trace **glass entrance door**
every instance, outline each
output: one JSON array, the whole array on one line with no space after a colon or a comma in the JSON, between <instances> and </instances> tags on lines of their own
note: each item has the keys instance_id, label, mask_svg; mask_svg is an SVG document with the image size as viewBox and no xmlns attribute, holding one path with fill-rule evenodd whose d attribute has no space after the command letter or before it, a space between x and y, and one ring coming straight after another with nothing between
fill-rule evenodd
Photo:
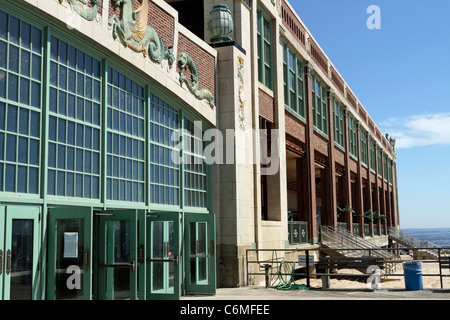
<instances>
[{"instance_id":1,"label":"glass entrance door","mask_svg":"<svg viewBox=\"0 0 450 320\"><path fill-rule=\"evenodd\" d=\"M98 299L111 300L137 300L137 223L138 219L137 210L125 210L123 211L107 211L96 213L98 217L98 284L97 291Z\"/></svg>"},{"instance_id":2,"label":"glass entrance door","mask_svg":"<svg viewBox=\"0 0 450 320\"><path fill-rule=\"evenodd\" d=\"M47 286L47 299L51 300L58 299L83 299L88 300L92 299L92 286L91 282L92 276L92 264L91 260L92 252L92 209L81 207L59 207L59 208L49 208L48 241L48 263Z\"/></svg>"},{"instance_id":3,"label":"glass entrance door","mask_svg":"<svg viewBox=\"0 0 450 320\"><path fill-rule=\"evenodd\" d=\"M5 236L0 238L0 298L4 300L33 300L38 298L38 288L37 273L39 250L39 220L40 208L36 207L18 206L0 206L0 234Z\"/></svg>"},{"instance_id":4,"label":"glass entrance door","mask_svg":"<svg viewBox=\"0 0 450 320\"><path fill-rule=\"evenodd\" d=\"M180 295L180 252L179 248L180 230L180 213L151 213L147 215L147 274L146 293L147 299L179 299Z\"/></svg>"},{"instance_id":5,"label":"glass entrance door","mask_svg":"<svg viewBox=\"0 0 450 320\"><path fill-rule=\"evenodd\" d=\"M185 270L186 278L185 284L186 294L215 294L216 288L216 272L215 249L215 216L212 214L185 214L184 235L185 233Z\"/></svg>"}]
</instances>

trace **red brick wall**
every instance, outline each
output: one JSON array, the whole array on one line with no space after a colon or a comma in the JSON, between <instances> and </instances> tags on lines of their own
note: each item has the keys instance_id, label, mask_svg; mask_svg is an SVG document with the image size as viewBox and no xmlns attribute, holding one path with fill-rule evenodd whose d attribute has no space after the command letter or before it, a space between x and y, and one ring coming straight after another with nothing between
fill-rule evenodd
<instances>
[{"instance_id":1,"label":"red brick wall","mask_svg":"<svg viewBox=\"0 0 450 320\"><path fill-rule=\"evenodd\" d=\"M295 118L287 111L285 111L285 129L286 133L305 144L305 125Z\"/></svg>"},{"instance_id":2,"label":"red brick wall","mask_svg":"<svg viewBox=\"0 0 450 320\"><path fill-rule=\"evenodd\" d=\"M340 164L341 166L345 166L345 153L341 150L335 147L333 151L333 155L335 162Z\"/></svg>"},{"instance_id":3,"label":"red brick wall","mask_svg":"<svg viewBox=\"0 0 450 320\"><path fill-rule=\"evenodd\" d=\"M340 77L336 70L333 66L331 66L332 80L332 81L335 86L339 91L343 96L344 94L344 87L345 87L343 79Z\"/></svg>"},{"instance_id":4,"label":"red brick wall","mask_svg":"<svg viewBox=\"0 0 450 320\"><path fill-rule=\"evenodd\" d=\"M174 46L174 32L175 18L162 9L152 1L149 1L149 5L148 24L154 28L157 32L159 36L163 39L166 49L170 46Z\"/></svg>"},{"instance_id":5,"label":"red brick wall","mask_svg":"<svg viewBox=\"0 0 450 320\"><path fill-rule=\"evenodd\" d=\"M282 22L285 27L300 41L298 42L304 47L302 48L306 48L306 32L304 27L301 23L296 17L284 0L282 2Z\"/></svg>"},{"instance_id":6,"label":"red brick wall","mask_svg":"<svg viewBox=\"0 0 450 320\"><path fill-rule=\"evenodd\" d=\"M359 114L361 117L361 119L365 122L363 123L367 123L367 114L365 110L361 104L359 104L358 110Z\"/></svg>"},{"instance_id":7,"label":"red brick wall","mask_svg":"<svg viewBox=\"0 0 450 320\"><path fill-rule=\"evenodd\" d=\"M311 50L311 56L316 63L317 63L324 73L328 76L328 60L320 49L318 45L316 44L312 38L310 38Z\"/></svg>"},{"instance_id":8,"label":"red brick wall","mask_svg":"<svg viewBox=\"0 0 450 320\"><path fill-rule=\"evenodd\" d=\"M199 75L199 90L206 89L210 91L215 98L215 57L207 52L183 34L179 32L178 37L178 56L184 52L188 53L191 57L195 64ZM185 69L183 72L185 76L191 79L190 76L191 76L189 71ZM181 71L180 70L180 66L177 62L177 72Z\"/></svg>"},{"instance_id":9,"label":"red brick wall","mask_svg":"<svg viewBox=\"0 0 450 320\"><path fill-rule=\"evenodd\" d=\"M274 122L274 99L269 95L262 90L260 88L258 93L259 99L259 115L272 122Z\"/></svg>"},{"instance_id":10,"label":"red brick wall","mask_svg":"<svg viewBox=\"0 0 450 320\"><path fill-rule=\"evenodd\" d=\"M349 90L347 90L347 99L351 107L356 111L357 109L357 102L355 97L351 91Z\"/></svg>"},{"instance_id":11,"label":"red brick wall","mask_svg":"<svg viewBox=\"0 0 450 320\"><path fill-rule=\"evenodd\" d=\"M327 140L323 137L315 132L312 138L312 141L314 149L322 154L327 156L328 154Z\"/></svg>"}]
</instances>

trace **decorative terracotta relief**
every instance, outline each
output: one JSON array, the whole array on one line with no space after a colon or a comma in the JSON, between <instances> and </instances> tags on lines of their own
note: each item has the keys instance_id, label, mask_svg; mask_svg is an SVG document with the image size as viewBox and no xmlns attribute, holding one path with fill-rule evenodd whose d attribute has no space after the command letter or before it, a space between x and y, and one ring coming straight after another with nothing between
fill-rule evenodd
<instances>
[{"instance_id":1,"label":"decorative terracotta relief","mask_svg":"<svg viewBox=\"0 0 450 320\"><path fill-rule=\"evenodd\" d=\"M241 129L245 130L245 104L244 83L244 60L242 57L238 57L238 69L239 87L238 92L239 90L239 103L240 101L239 110L239 124Z\"/></svg>"},{"instance_id":2,"label":"decorative terracotta relief","mask_svg":"<svg viewBox=\"0 0 450 320\"><path fill-rule=\"evenodd\" d=\"M180 64L180 69L179 73L180 79L180 85L184 85L182 84L185 83L189 90L197 99L201 100L205 99L208 100L210 107L213 108L215 107L214 102L214 98L210 91L206 89L198 90L199 84L199 75L195 63L189 54L185 52L182 52L178 60ZM190 82L188 78L183 74L183 69L189 69L191 73L191 78L192 82Z\"/></svg>"},{"instance_id":3,"label":"decorative terracotta relief","mask_svg":"<svg viewBox=\"0 0 450 320\"><path fill-rule=\"evenodd\" d=\"M99 6L99 4L101 0L67 0L67 1L75 12L82 17L87 20L90 21L94 20L97 14ZM64 0L59 0L59 1L61 5ZM90 2L90 8L88 5Z\"/></svg>"},{"instance_id":4,"label":"decorative terracotta relief","mask_svg":"<svg viewBox=\"0 0 450 320\"><path fill-rule=\"evenodd\" d=\"M158 63L167 58L170 66L171 68L175 59L172 48L165 50L165 46L163 41L153 27L148 26L148 13L149 7L148 0L140 0L141 5L137 10L133 11L132 0L113 0L116 6L121 6L121 13L119 18L115 15L111 16L108 25L112 26L114 39L119 38L124 45L136 52L142 52L145 57L149 55L152 60Z\"/></svg>"}]
</instances>

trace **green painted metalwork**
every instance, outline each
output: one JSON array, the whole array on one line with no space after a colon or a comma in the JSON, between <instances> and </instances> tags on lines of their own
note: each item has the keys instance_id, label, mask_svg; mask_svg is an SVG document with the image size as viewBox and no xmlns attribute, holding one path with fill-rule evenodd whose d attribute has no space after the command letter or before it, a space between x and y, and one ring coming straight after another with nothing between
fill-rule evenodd
<instances>
[{"instance_id":1,"label":"green painted metalwork","mask_svg":"<svg viewBox=\"0 0 450 320\"><path fill-rule=\"evenodd\" d=\"M137 273L138 264L137 247L137 227L138 215L136 211L124 210L112 210L110 211L100 212L98 223L99 234L98 243L99 248L98 259L98 299L105 300L137 300Z\"/></svg>"},{"instance_id":2,"label":"green painted metalwork","mask_svg":"<svg viewBox=\"0 0 450 320\"><path fill-rule=\"evenodd\" d=\"M257 9L257 37L258 69L258 78L259 82L263 84L270 89L273 90L273 72L272 41L272 25L270 17L261 9Z\"/></svg>"},{"instance_id":3,"label":"green painted metalwork","mask_svg":"<svg viewBox=\"0 0 450 320\"><path fill-rule=\"evenodd\" d=\"M334 139L336 144L345 149L345 141L344 122L344 109L341 103L340 103L336 100L333 101L334 109Z\"/></svg>"},{"instance_id":4,"label":"green painted metalwork","mask_svg":"<svg viewBox=\"0 0 450 320\"><path fill-rule=\"evenodd\" d=\"M42 55L42 31L13 16L0 12L0 57L0 68L4 76L0 81L0 191L15 193L39 194L39 168L40 146L39 138L41 133L40 122L40 114Z\"/></svg>"},{"instance_id":5,"label":"green painted metalwork","mask_svg":"<svg viewBox=\"0 0 450 320\"><path fill-rule=\"evenodd\" d=\"M146 298L151 300L158 299L168 300L171 299L179 299L180 295L181 263L180 241L181 237L180 229L180 214L176 212L174 213L167 212L163 214L159 213L151 213L147 216L146 223L147 227L146 232L147 236L146 249L147 247L146 272Z\"/></svg>"},{"instance_id":6,"label":"green painted metalwork","mask_svg":"<svg viewBox=\"0 0 450 320\"><path fill-rule=\"evenodd\" d=\"M192 294L196 293L203 294L215 294L216 286L216 279L215 228L215 215L211 214L185 214L184 232L185 236L185 274L186 278L185 285L186 294Z\"/></svg>"},{"instance_id":7,"label":"green painted metalwork","mask_svg":"<svg viewBox=\"0 0 450 320\"><path fill-rule=\"evenodd\" d=\"M49 110L48 181L48 194L69 197L100 199L100 132L101 68L101 63L97 60L63 41L51 36L51 49Z\"/></svg>"},{"instance_id":8,"label":"green painted metalwork","mask_svg":"<svg viewBox=\"0 0 450 320\"><path fill-rule=\"evenodd\" d=\"M304 64L302 60L288 44L284 42L283 47L283 64L284 78L285 106L289 107L293 111L304 119L306 117L304 80Z\"/></svg>"},{"instance_id":9,"label":"green painted metalwork","mask_svg":"<svg viewBox=\"0 0 450 320\"><path fill-rule=\"evenodd\" d=\"M313 125L319 132L325 134L328 138L328 102L327 93L328 89L319 79L316 75L312 75L311 83L313 99L312 110L313 108Z\"/></svg>"},{"instance_id":10,"label":"green painted metalwork","mask_svg":"<svg viewBox=\"0 0 450 320\"><path fill-rule=\"evenodd\" d=\"M193 112L185 108L185 103L172 95L165 88L161 88L152 80L137 72L130 71L129 67L120 57L114 58L97 49L89 42L61 27L52 26L44 29L44 22L32 11L25 8L18 8L8 1L0 3L0 13L8 18L0 21L0 42L6 50L4 56L8 57L9 46L19 47L19 63L18 72L9 70L7 58L5 66L0 63L0 70L5 72L5 81L0 80L0 90L5 96L0 96L0 103L5 104L5 119L10 105L17 107L18 118L15 122L20 129L21 111L25 120L28 111L28 131L37 129L31 126L31 112L37 112L40 121L39 132L36 137L17 132L8 131L8 124L5 120L4 134L40 141L37 154L39 165L27 164L28 168L37 168L39 173L37 193L24 196L15 192L1 192L2 202L19 202L23 204L38 205L43 214L40 220L39 232L50 236L52 215L47 209L52 210L58 206L72 206L74 211L85 210L105 210L109 208L118 208L156 210L164 213L177 212L183 220L186 214L204 216L212 210L211 185L211 167L205 164L201 146L197 153L180 149L180 157L187 155L200 159L203 163L191 169L181 164L175 172L179 182L178 187L170 184L163 186L173 188L179 199L178 204L169 205L150 202L150 195L154 191L151 187L150 160L152 153L149 145L165 146L151 141L150 100L152 95L164 101L163 110L172 110L177 116L176 130L180 130L197 120L202 121L203 130L210 126ZM108 90L116 88L126 96L127 90L108 82L113 69L125 77L132 77L138 86L148 88L143 95L144 114L135 117L143 122L144 135L137 138L144 143L144 202L116 201L107 199L108 178L107 174L108 162L108 133L122 135L121 130L108 129L108 99L113 97ZM77 197L67 190L68 173L98 178L98 194L93 198L83 197ZM83 157L83 172L68 169L67 148L81 149L84 153L91 152L91 165L93 151L98 154L99 171L95 175L92 170L84 173L87 158ZM80 147L75 144L69 143L69 122L83 126L83 138L86 137L86 127L98 130L98 149L89 149L84 145ZM53 267L46 265L46 256L53 254L52 244L47 243L47 237L41 237L42 248L39 252L41 285L33 298L45 298L47 287L43 284L56 280L46 271ZM40 84L40 98L37 107L32 105L31 93L27 104L25 94L21 100L19 85L16 102L8 78L10 74L17 77L20 85L21 78L30 81L30 92L33 92L31 81ZM1 32L4 23L9 28L10 15L15 15L14 19L27 23L31 29L31 45L29 49L22 43L19 23L19 44L10 41L10 33ZM77 104L68 103L83 99L83 108L88 103L97 104L100 111L97 120L97 113L84 109L83 117L77 118ZM58 180L49 179L48 171L62 172L64 176L64 194L52 193L53 187L58 191ZM20 60L22 49L31 55L30 77L21 73L27 63ZM92 83L87 87L84 83L83 92L78 93L78 83L73 84L70 77L74 73L86 82ZM39 79L33 78L33 55L40 57L40 70ZM119 103L119 108L109 108L126 116L134 114L122 109ZM169 128L164 117L159 120L159 127L165 130ZM78 57L84 54L84 68L78 70ZM50 144L55 145L55 149L61 148L60 157L51 150ZM139 245L145 235L140 228ZM4 163L21 166L24 164L5 161ZM90 71L91 60L97 71ZM65 137L65 142L59 140L59 133ZM202 145L201 136L196 136L197 142ZM169 167L166 162L162 162L160 167ZM14 97L13 101L8 98L9 91ZM90 292L98 293L94 285ZM57 160L63 160L60 168ZM180 139L187 139L190 133ZM18 157L17 146L14 155ZM97 268L95 264L91 264L92 269ZM92 136L88 140L94 144ZM73 65L74 52L76 59ZM92 235L92 221L90 234ZM215 286L215 277L212 281ZM213 225L207 227L214 229ZM164 125L160 120L164 119ZM31 156L29 150L27 156Z\"/></svg>"},{"instance_id":11,"label":"green painted metalwork","mask_svg":"<svg viewBox=\"0 0 450 320\"><path fill-rule=\"evenodd\" d=\"M40 245L40 228L39 221L40 207L30 206L17 206L10 205L6 206L2 206L0 219L4 219L0 223L0 228L3 229L4 240L3 245L0 249L3 251L3 271L0 279L3 284L3 290L1 294L3 300L34 300L38 299L39 293L39 278L38 265Z\"/></svg>"},{"instance_id":12,"label":"green painted metalwork","mask_svg":"<svg viewBox=\"0 0 450 320\"><path fill-rule=\"evenodd\" d=\"M357 124L355 118L348 113L347 112L348 122L348 130L349 154L357 158L358 158L358 154L357 135Z\"/></svg>"},{"instance_id":13,"label":"green painted metalwork","mask_svg":"<svg viewBox=\"0 0 450 320\"><path fill-rule=\"evenodd\" d=\"M150 133L149 161L150 165L150 179L151 187L150 202L156 204L176 206L180 205L179 196L180 181L179 176L179 169L180 165L173 161L179 158L179 148L177 148L177 141L173 141L172 139L178 131L179 119L179 112L170 106L163 100L157 96L150 93L150 125L149 129Z\"/></svg>"},{"instance_id":14,"label":"green painted metalwork","mask_svg":"<svg viewBox=\"0 0 450 320\"><path fill-rule=\"evenodd\" d=\"M125 76L112 69L108 69L107 118L107 144L106 148L107 156L107 199L112 200L144 203L145 201L145 135L145 105L144 88Z\"/></svg>"},{"instance_id":15,"label":"green painted metalwork","mask_svg":"<svg viewBox=\"0 0 450 320\"><path fill-rule=\"evenodd\" d=\"M48 258L47 299L51 300L60 299L79 299L90 300L92 296L92 271L93 267L92 258L93 249L92 245L93 223L92 208L86 207L58 207L54 208L49 208L48 234L48 246L49 244ZM68 278L67 269L71 266L76 266L79 268L80 282L80 287L76 290L68 290L67 285ZM76 255L72 254L64 253L65 242L69 240L64 237L68 233L72 236L76 234L77 242L77 250Z\"/></svg>"},{"instance_id":16,"label":"green painted metalwork","mask_svg":"<svg viewBox=\"0 0 450 320\"><path fill-rule=\"evenodd\" d=\"M179 81L182 86L184 82L189 90L197 99L201 100L205 99L208 101L211 108L215 108L214 101L214 97L209 90L205 89L199 89L199 74L196 66L194 61L190 55L186 52L182 52L179 57L180 71L179 73L180 77ZM191 73L191 83L189 80L183 73L183 71L187 67Z\"/></svg>"}]
</instances>

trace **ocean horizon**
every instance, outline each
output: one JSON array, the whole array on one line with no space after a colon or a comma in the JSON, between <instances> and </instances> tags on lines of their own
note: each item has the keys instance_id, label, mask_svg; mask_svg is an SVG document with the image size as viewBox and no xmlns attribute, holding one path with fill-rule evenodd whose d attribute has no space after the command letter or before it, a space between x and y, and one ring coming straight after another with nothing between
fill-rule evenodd
<instances>
[{"instance_id":1,"label":"ocean horizon","mask_svg":"<svg viewBox=\"0 0 450 320\"><path fill-rule=\"evenodd\" d=\"M422 241L427 241L441 247L450 247L450 228L401 228L401 230L414 237Z\"/></svg>"}]
</instances>

